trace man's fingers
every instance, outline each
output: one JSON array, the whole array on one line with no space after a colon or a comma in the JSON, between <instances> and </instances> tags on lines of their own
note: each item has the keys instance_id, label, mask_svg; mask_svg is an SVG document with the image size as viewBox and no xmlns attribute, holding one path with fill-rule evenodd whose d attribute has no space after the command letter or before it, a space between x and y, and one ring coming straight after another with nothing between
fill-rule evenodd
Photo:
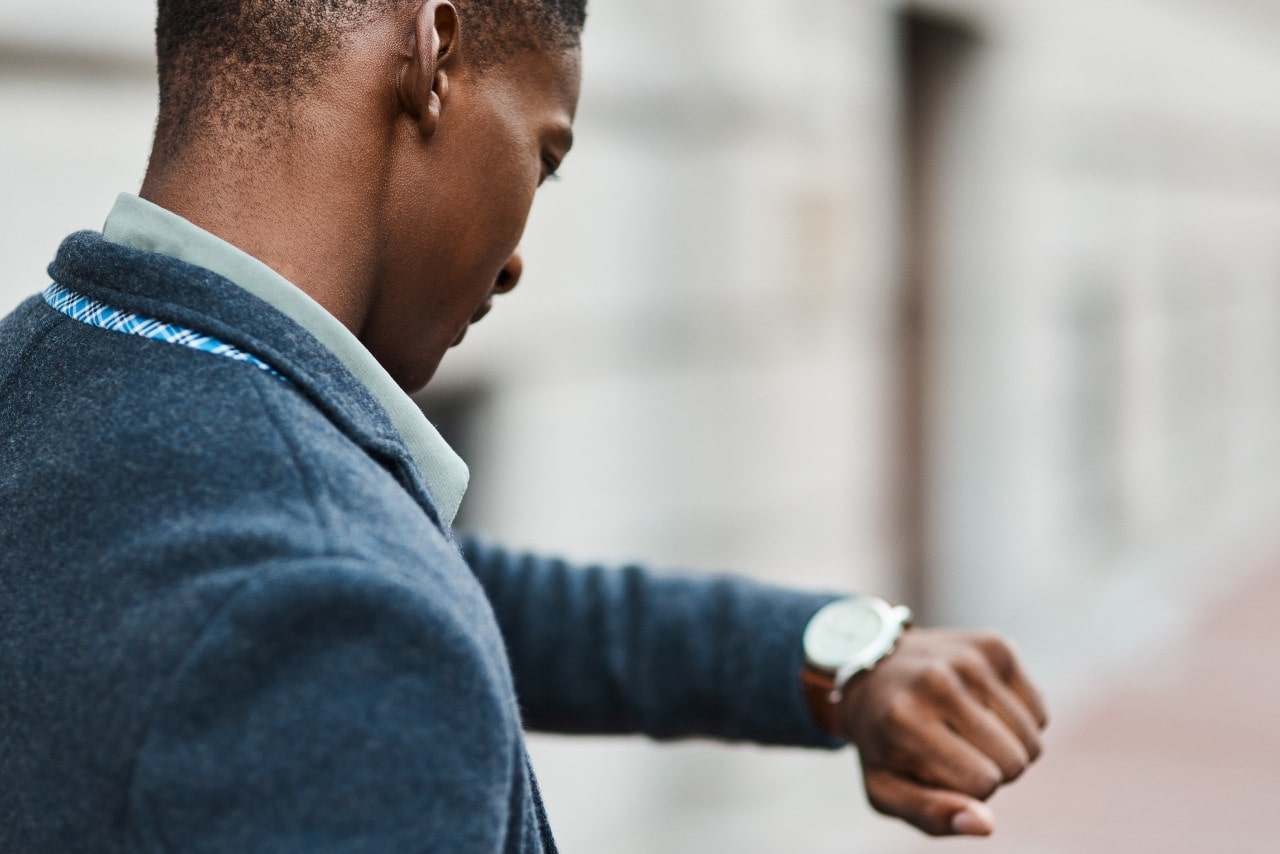
<instances>
[{"instance_id":1,"label":"man's fingers","mask_svg":"<svg viewBox=\"0 0 1280 854\"><path fill-rule=\"evenodd\" d=\"M940 777L926 773L916 773L920 779L960 790L974 797L985 798L990 792L977 786L991 782L973 779L974 774L986 775L991 765L1000 773L994 784L1011 781L1023 772L1031 759L1029 750L999 715L987 705L995 682L994 674L981 655L971 652L968 656L958 657L952 668L936 667L925 670L918 683L928 706L937 710L936 717L950 729L942 736L958 736L990 762L981 762L952 745L947 758L956 766L950 770L954 776ZM932 748L942 759L941 744ZM961 675L967 670L975 672L972 678ZM981 688L975 687L974 682L981 684Z\"/></svg>"},{"instance_id":2,"label":"man's fingers","mask_svg":"<svg viewBox=\"0 0 1280 854\"><path fill-rule=\"evenodd\" d=\"M869 801L874 808L883 814L904 820L926 833L935 836L958 835L987 836L994 830L994 816L985 804L959 793L925 786L882 769L864 769L864 781Z\"/></svg>"},{"instance_id":3,"label":"man's fingers","mask_svg":"<svg viewBox=\"0 0 1280 854\"><path fill-rule=\"evenodd\" d=\"M992 760L1002 772L1004 782L1012 781L1023 772L1032 759L1030 751L1002 718L968 694L959 697L949 721L955 732Z\"/></svg>"},{"instance_id":4,"label":"man's fingers","mask_svg":"<svg viewBox=\"0 0 1280 854\"><path fill-rule=\"evenodd\" d=\"M990 668L984 665L976 666L965 665L957 668L962 678L980 702L995 715L1021 744L1026 754L1027 762L1037 759L1041 751L1040 727L1032 711L1014 691L1001 682Z\"/></svg>"},{"instance_id":5,"label":"man's fingers","mask_svg":"<svg viewBox=\"0 0 1280 854\"><path fill-rule=\"evenodd\" d=\"M1037 759L1042 750L1041 735L1042 726L1020 696L1004 685L993 681L988 688L987 704L1004 722L1023 744L1031 760Z\"/></svg>"},{"instance_id":6,"label":"man's fingers","mask_svg":"<svg viewBox=\"0 0 1280 854\"><path fill-rule=\"evenodd\" d=\"M1010 688L1020 699L1032 716L1040 730L1049 723L1045 703L1038 690L1026 676L1016 652L1005 638L992 634L984 634L975 641L976 646L980 649L990 662L1000 680Z\"/></svg>"},{"instance_id":7,"label":"man's fingers","mask_svg":"<svg viewBox=\"0 0 1280 854\"><path fill-rule=\"evenodd\" d=\"M1012 689L1031 712L1039 728L1044 729L1048 723L1048 715L1044 701L1040 693L1022 671L1019 667L1010 676L1007 681Z\"/></svg>"},{"instance_id":8,"label":"man's fingers","mask_svg":"<svg viewBox=\"0 0 1280 854\"><path fill-rule=\"evenodd\" d=\"M1005 780L1004 770L990 757L942 722L934 722L918 729L910 747L905 749L910 755L909 761L892 763L896 770L904 772L926 784L941 787L980 800L990 797Z\"/></svg>"}]
</instances>

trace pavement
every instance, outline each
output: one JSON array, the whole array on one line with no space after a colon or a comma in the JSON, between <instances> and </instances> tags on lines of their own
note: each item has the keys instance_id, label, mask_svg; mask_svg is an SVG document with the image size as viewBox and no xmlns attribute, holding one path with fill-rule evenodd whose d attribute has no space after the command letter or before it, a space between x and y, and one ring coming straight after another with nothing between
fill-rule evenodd
<instances>
[{"instance_id":1,"label":"pavement","mask_svg":"<svg viewBox=\"0 0 1280 854\"><path fill-rule=\"evenodd\" d=\"M1045 756L1020 781L991 801L999 822L996 835L984 840L920 840L893 850L907 854L1143 854L1154 851L1163 854L1280 854L1280 564L1253 577L1175 640L1113 677L1093 695L1096 699L1047 733Z\"/></svg>"}]
</instances>

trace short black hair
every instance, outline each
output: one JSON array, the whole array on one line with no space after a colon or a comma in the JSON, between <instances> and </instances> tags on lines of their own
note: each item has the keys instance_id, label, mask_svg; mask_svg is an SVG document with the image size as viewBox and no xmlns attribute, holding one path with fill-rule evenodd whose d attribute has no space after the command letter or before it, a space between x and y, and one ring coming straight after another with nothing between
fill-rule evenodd
<instances>
[{"instance_id":1,"label":"short black hair","mask_svg":"<svg viewBox=\"0 0 1280 854\"><path fill-rule=\"evenodd\" d=\"M303 92L319 78L345 36L373 16L417 0L158 0L156 38L160 101L157 147L172 155L208 123L245 130L278 107L281 99ZM568 49L578 45L585 21L587 0L453 0L463 21L467 54L481 67L489 67L525 50Z\"/></svg>"}]
</instances>

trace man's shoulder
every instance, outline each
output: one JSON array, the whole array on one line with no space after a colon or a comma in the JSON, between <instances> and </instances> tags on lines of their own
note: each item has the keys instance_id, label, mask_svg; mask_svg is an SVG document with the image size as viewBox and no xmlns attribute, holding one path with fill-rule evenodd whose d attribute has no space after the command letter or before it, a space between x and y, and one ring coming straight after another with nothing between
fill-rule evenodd
<instances>
[{"instance_id":1,"label":"man's shoulder","mask_svg":"<svg viewBox=\"0 0 1280 854\"><path fill-rule=\"evenodd\" d=\"M17 319L20 332L6 341L6 354L0 358L0 424L8 441L2 453L11 478L37 478L51 498L73 503L78 489L88 497L97 483L119 496L144 497L146 490L182 493L181 484L246 492L268 482L279 492L290 482L279 463L288 461L286 433L299 431L311 417L306 408L290 404L284 384L247 365L165 343L84 325L46 309L45 318ZM34 314L39 307L22 309Z\"/></svg>"}]
</instances>

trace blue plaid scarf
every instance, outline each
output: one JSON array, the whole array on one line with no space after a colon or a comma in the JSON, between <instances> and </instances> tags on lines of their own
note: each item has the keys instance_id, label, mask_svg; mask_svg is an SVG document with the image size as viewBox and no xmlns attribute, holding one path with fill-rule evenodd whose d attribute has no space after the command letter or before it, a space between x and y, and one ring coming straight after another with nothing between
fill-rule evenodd
<instances>
[{"instance_id":1,"label":"blue plaid scarf","mask_svg":"<svg viewBox=\"0 0 1280 854\"><path fill-rule=\"evenodd\" d=\"M56 283L51 283L43 294L43 298L51 307L74 320L92 326L181 346L250 364L280 379L285 379L274 368L257 357L219 340L199 333L189 328L152 319L114 308L99 301L72 291Z\"/></svg>"}]
</instances>

